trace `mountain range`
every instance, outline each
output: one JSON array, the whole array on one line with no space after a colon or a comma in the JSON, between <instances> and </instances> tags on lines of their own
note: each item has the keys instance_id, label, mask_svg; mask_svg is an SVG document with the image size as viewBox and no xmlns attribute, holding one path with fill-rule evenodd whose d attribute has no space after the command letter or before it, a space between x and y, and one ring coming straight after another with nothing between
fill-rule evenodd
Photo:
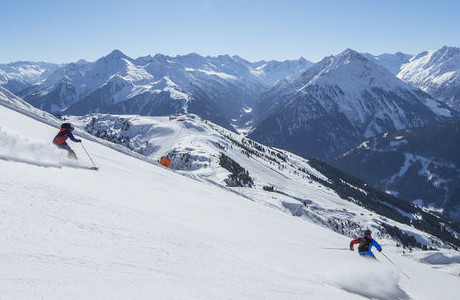
<instances>
[{"instance_id":1,"label":"mountain range","mask_svg":"<svg viewBox=\"0 0 460 300\"><path fill-rule=\"evenodd\" d=\"M310 79L307 74L299 82L299 77L313 65L317 75L323 77L322 81L329 86L337 85L348 97L354 97L350 92L355 86L345 80L352 77L358 88L354 93L363 92L363 87L380 88L384 85L387 91L401 88L394 75L414 86L421 88L435 99L443 101L452 108L456 108L454 93L459 85L457 78L459 66L458 47L444 47L438 50L413 56L401 53L379 55L359 54L349 49L334 57L328 57L315 65L303 58L283 62L271 61L249 62L237 56L203 57L197 54L172 57L160 54L133 59L116 50L93 63L82 60L74 63L60 65L44 63L21 62L0 65L0 84L38 108L54 113L81 115L94 112L117 113L127 113L158 116L186 112L194 113L233 130L241 129L246 132L250 129L260 132L258 125L265 114L266 102L272 105L273 99L268 99L282 89L292 89L293 84L306 85ZM374 108L357 107L353 107L362 118ZM365 93L374 98L384 97L379 102L384 102L386 95L376 95L368 88ZM381 77L375 87L367 81L374 75ZM385 125L380 129L369 129L377 133L391 128ZM437 83L426 89L424 81L433 81ZM377 70L377 66L383 66L390 74ZM356 117L345 114L345 118L352 118L351 122L356 123ZM363 64L358 55L372 62ZM410 124L396 124L395 130ZM340 100L342 106L355 104ZM296 91L281 91L286 96ZM339 69L340 63L350 64ZM331 82L325 83L325 73ZM419 125L432 122L421 120ZM327 64L333 59L335 66ZM364 131L364 138L371 133ZM347 56L352 59L341 59Z\"/></svg>"},{"instance_id":2,"label":"mountain range","mask_svg":"<svg viewBox=\"0 0 460 300\"><path fill-rule=\"evenodd\" d=\"M194 54L172 57L159 54L133 59L116 50L108 55L92 63L81 61L62 66L46 78L37 82L20 91L15 90L16 94L35 106L53 113L80 115L95 112L135 114L158 116L186 112L195 113L230 128L233 119L238 119L244 111L251 108L255 99L261 91L280 79L295 77L313 64L302 58L295 61L275 62L277 61L251 63L237 56L204 57ZM27 84L26 77L22 83Z\"/></svg>"}]
</instances>

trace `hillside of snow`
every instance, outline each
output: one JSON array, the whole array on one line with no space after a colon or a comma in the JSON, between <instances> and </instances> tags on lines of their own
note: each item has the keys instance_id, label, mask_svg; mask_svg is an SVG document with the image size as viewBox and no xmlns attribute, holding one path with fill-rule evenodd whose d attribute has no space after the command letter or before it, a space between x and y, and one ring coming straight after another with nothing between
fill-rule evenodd
<instances>
[{"instance_id":1,"label":"hillside of snow","mask_svg":"<svg viewBox=\"0 0 460 300\"><path fill-rule=\"evenodd\" d=\"M449 241L459 246L458 233L448 237L443 235L444 226L453 226L453 231L460 232L450 220L440 219L438 215L430 215L413 205L404 205L403 200L394 199L385 194L378 195L375 191L369 190L369 186L343 176L337 178L322 165L282 150L262 145L192 115L185 115L166 117L148 117L140 116L95 114L82 117L67 117L69 121L93 135L123 146L134 151L155 164L165 155L173 161L169 168L194 179L226 187L240 187L239 192L256 201L267 202L271 205L283 210L290 210L350 237L370 226L381 234L388 234L388 226L397 226L409 235L417 237L417 242L407 244L408 247L443 247L441 243L431 236L414 232L413 227L429 232L445 241ZM377 217L360 217L368 214L362 207L384 215ZM374 199L387 204L383 208L381 204L374 205ZM387 222L387 218L400 222ZM415 219L421 220L416 224L411 222ZM392 234L393 239L402 238ZM445 221L443 226L436 224Z\"/></svg>"},{"instance_id":2,"label":"hillside of snow","mask_svg":"<svg viewBox=\"0 0 460 300\"><path fill-rule=\"evenodd\" d=\"M127 150L123 147L96 138L77 128L74 133L83 140L83 144L100 170L96 171L84 169L92 164L80 144L70 143L80 159L71 162L50 143L56 133L58 121L47 115L35 117L35 112L26 108L13 110L5 106L8 100L3 97L0 102L0 238L2 242L0 261L0 299L312 299L413 299L454 298L459 294L460 254L445 247L438 251L405 251L384 235L374 234L385 251L376 254L378 261L369 261L348 250L350 238L334 232L323 221L343 218L359 220L363 228L377 226L378 216L338 197L334 192L307 178L278 170L279 177L272 177L277 167L269 168L260 161L254 162L248 172L256 179L254 188L241 187L229 188L217 183L216 178L224 178L229 174L216 167L212 158L206 168L195 169L202 175L161 167L155 160ZM208 131L199 126L178 125L179 120L159 120L165 124L152 127L165 136L176 135L168 140L157 136L164 151L200 132L209 140ZM284 193L270 193L260 187L270 181ZM430 236L409 227L421 240ZM211 151L211 147L202 146L198 151ZM306 173L322 176L312 169ZM167 122L175 124L167 128Z\"/></svg>"}]
</instances>

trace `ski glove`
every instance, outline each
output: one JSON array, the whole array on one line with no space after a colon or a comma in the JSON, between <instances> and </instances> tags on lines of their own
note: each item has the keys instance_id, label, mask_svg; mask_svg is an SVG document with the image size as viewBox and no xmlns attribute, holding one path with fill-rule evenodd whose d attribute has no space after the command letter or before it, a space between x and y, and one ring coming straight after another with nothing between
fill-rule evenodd
<instances>
[{"instance_id":1,"label":"ski glove","mask_svg":"<svg viewBox=\"0 0 460 300\"><path fill-rule=\"evenodd\" d=\"M380 252L382 252L382 249L377 250Z\"/></svg>"},{"instance_id":2,"label":"ski glove","mask_svg":"<svg viewBox=\"0 0 460 300\"><path fill-rule=\"evenodd\" d=\"M77 139L76 142L81 143L83 141L81 139Z\"/></svg>"}]
</instances>

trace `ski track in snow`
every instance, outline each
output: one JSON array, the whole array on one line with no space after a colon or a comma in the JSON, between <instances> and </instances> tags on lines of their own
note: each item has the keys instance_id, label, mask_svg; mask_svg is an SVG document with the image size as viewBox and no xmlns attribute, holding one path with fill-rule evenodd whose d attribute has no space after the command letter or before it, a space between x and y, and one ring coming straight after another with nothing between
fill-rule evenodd
<instances>
[{"instance_id":1,"label":"ski track in snow","mask_svg":"<svg viewBox=\"0 0 460 300\"><path fill-rule=\"evenodd\" d=\"M371 299L379 299L383 300L388 299L393 299L397 300L410 299L410 296L400 287L399 282L401 280L401 276L396 271L385 265L380 264L376 261L368 261L369 266L365 269L357 271L354 265L351 262L345 263L345 268L343 268L334 275L333 280L337 286L349 292ZM349 276L351 271L354 276Z\"/></svg>"}]
</instances>

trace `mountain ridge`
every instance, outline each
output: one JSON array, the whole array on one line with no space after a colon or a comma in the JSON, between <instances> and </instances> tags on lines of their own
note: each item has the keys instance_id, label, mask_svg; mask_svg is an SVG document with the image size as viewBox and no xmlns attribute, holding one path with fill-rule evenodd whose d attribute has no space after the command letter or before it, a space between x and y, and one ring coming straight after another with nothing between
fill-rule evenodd
<instances>
[{"instance_id":1,"label":"mountain ridge","mask_svg":"<svg viewBox=\"0 0 460 300\"><path fill-rule=\"evenodd\" d=\"M353 146L365 138L386 131L440 122L450 119L458 114L443 104L434 100L431 96L399 80L386 69L367 59L355 51L348 49L337 56L328 57L309 69L297 80L274 88L262 95L254 109L256 123L253 130L249 136L263 143L283 148L308 157L327 159ZM316 141L314 145L302 144L300 137L307 137L306 141Z\"/></svg>"},{"instance_id":2,"label":"mountain ridge","mask_svg":"<svg viewBox=\"0 0 460 300\"><path fill-rule=\"evenodd\" d=\"M445 216L455 220L460 220L460 205L459 200L460 164L457 153L460 149L458 142L460 140L459 133L460 124L457 120L446 123L438 124L426 127L414 128L384 133L364 142L358 147L346 153L331 160L331 164L359 177L364 178L371 184L377 188L391 192L401 198L426 208L441 210Z\"/></svg>"}]
</instances>

